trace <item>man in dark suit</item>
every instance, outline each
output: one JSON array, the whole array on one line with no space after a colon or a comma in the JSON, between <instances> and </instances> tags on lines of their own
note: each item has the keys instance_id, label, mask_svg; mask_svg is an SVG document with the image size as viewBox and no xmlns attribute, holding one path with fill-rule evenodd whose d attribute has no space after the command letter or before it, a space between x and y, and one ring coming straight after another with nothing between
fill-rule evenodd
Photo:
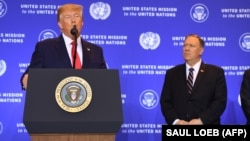
<instances>
[{"instance_id":1,"label":"man in dark suit","mask_svg":"<svg viewBox=\"0 0 250 141\"><path fill-rule=\"evenodd\" d=\"M185 63L176 66L168 70L167 70L162 90L160 101L162 113L168 125L199 125L216 124L220 124L220 117L223 113L226 107L227 97L227 87L224 73L223 69L217 66L209 64L204 63L201 58L204 51L204 40L195 34L190 34L186 36L183 47L183 55ZM192 83L188 88L187 83L189 68L193 68L193 76L189 78L193 78ZM191 87L190 94L188 91L189 87Z\"/></svg>"},{"instance_id":2,"label":"man in dark suit","mask_svg":"<svg viewBox=\"0 0 250 141\"><path fill-rule=\"evenodd\" d=\"M250 69L247 69L244 73L242 81L240 90L241 106L245 115L245 116L247 120L247 125L250 125Z\"/></svg>"},{"instance_id":3,"label":"man in dark suit","mask_svg":"<svg viewBox=\"0 0 250 141\"><path fill-rule=\"evenodd\" d=\"M102 48L89 42L83 40L80 36L81 31L84 23L83 16L83 8L81 5L73 4L64 4L58 8L57 15L57 19L58 25L62 33L59 37L50 39L46 39L37 43L34 51L32 55L31 61L29 66L21 78L21 84L23 89L27 89L28 74L29 68L71 68L74 66L79 67L75 69L90 68L103 69L107 69L106 64L104 57ZM74 42L77 41L77 52L73 51L79 60L77 64L78 65L74 65L75 60L71 53L72 46L72 42L76 43Z\"/></svg>"}]
</instances>

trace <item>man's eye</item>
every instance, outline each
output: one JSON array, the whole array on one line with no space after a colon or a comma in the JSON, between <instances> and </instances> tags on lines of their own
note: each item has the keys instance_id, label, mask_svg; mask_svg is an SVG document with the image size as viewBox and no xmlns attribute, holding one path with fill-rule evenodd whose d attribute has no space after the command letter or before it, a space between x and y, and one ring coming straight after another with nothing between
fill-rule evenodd
<instances>
[{"instance_id":1,"label":"man's eye","mask_svg":"<svg viewBox=\"0 0 250 141\"><path fill-rule=\"evenodd\" d=\"M77 14L78 15L74 15L75 18L79 18L81 16Z\"/></svg>"},{"instance_id":2,"label":"man's eye","mask_svg":"<svg viewBox=\"0 0 250 141\"><path fill-rule=\"evenodd\" d=\"M66 19L72 18L69 16L65 16Z\"/></svg>"}]
</instances>

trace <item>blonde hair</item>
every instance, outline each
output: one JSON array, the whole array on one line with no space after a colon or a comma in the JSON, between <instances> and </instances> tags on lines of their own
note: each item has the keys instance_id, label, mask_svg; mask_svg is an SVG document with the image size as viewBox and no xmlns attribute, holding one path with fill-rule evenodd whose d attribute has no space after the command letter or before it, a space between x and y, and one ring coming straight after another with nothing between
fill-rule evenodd
<instances>
[{"instance_id":1,"label":"blonde hair","mask_svg":"<svg viewBox=\"0 0 250 141\"><path fill-rule=\"evenodd\" d=\"M78 4L65 4L63 5L62 5L58 8L57 13L57 22L61 21L60 20L60 15L65 11L70 10L75 11L79 11L82 17L83 15L83 6Z\"/></svg>"}]
</instances>

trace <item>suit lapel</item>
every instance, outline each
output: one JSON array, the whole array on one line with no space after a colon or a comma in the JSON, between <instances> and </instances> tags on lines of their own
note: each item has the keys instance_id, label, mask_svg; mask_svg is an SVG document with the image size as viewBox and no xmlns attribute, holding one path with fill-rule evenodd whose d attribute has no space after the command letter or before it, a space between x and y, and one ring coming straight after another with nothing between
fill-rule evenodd
<instances>
[{"instance_id":1,"label":"suit lapel","mask_svg":"<svg viewBox=\"0 0 250 141\"><path fill-rule=\"evenodd\" d=\"M180 70L181 72L177 74L181 74L178 76L177 77L181 83L181 86L186 86L185 89L183 89L182 88L183 92L187 98L191 95L189 94L188 94L187 90L187 86L186 71L186 66L185 62L182 66L181 64L181 69Z\"/></svg>"},{"instance_id":2,"label":"suit lapel","mask_svg":"<svg viewBox=\"0 0 250 141\"><path fill-rule=\"evenodd\" d=\"M70 60L70 56L68 54L66 46L63 38L62 35L60 35L57 40L56 47L58 54L58 55L61 61L62 60L63 60L63 64L64 64L66 68L72 68L72 66Z\"/></svg>"},{"instance_id":3,"label":"suit lapel","mask_svg":"<svg viewBox=\"0 0 250 141\"><path fill-rule=\"evenodd\" d=\"M82 45L83 57L83 64L82 62L83 66L82 64L83 68L88 68L88 67L90 60L91 49L87 42L82 39L81 40Z\"/></svg>"},{"instance_id":4,"label":"suit lapel","mask_svg":"<svg viewBox=\"0 0 250 141\"><path fill-rule=\"evenodd\" d=\"M194 84L192 92L193 94L195 91L199 86L199 85L206 73L206 65L202 62L198 73L197 76L197 77Z\"/></svg>"}]
</instances>

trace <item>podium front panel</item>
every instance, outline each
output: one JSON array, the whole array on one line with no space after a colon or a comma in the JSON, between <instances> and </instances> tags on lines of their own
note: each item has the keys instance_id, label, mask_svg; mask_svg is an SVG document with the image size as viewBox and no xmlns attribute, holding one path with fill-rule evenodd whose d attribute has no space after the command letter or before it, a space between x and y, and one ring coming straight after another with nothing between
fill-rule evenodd
<instances>
[{"instance_id":1,"label":"podium front panel","mask_svg":"<svg viewBox=\"0 0 250 141\"><path fill-rule=\"evenodd\" d=\"M68 69L29 69L28 85L26 95L24 112L23 119L25 126L30 134L59 133L117 133L123 121L123 117L121 97L120 87L119 74L118 70L94 69L84 69L80 70ZM92 97L91 101L87 107L83 110L79 112L74 112L74 113L66 111L61 108L56 101L55 95L58 84L64 79L70 77L79 77L83 79L87 82L91 88L92 92Z\"/></svg>"}]
</instances>

